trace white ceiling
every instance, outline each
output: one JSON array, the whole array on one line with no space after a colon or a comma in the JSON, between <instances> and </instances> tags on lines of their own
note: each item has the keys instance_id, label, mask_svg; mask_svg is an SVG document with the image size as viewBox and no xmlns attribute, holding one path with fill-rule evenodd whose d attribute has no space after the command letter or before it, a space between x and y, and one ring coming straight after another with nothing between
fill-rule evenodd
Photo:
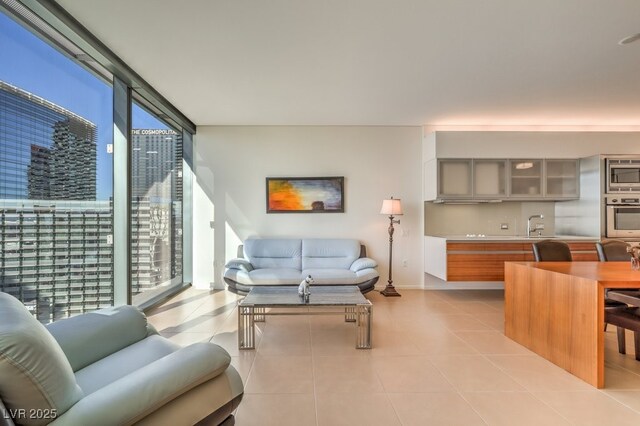
<instances>
[{"instance_id":1,"label":"white ceiling","mask_svg":"<svg viewBox=\"0 0 640 426\"><path fill-rule=\"evenodd\" d=\"M640 1L636 0L173 0L59 0L60 4L90 30L197 125L605 125L640 125L640 41L622 47L616 43L622 38L640 31Z\"/></svg>"}]
</instances>

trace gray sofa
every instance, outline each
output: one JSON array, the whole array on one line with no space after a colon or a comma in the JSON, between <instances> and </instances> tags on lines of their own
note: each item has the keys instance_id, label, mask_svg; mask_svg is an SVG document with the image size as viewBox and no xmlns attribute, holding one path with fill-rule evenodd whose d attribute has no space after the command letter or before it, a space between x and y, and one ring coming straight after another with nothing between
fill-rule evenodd
<instances>
[{"instance_id":1,"label":"gray sofa","mask_svg":"<svg viewBox=\"0 0 640 426\"><path fill-rule=\"evenodd\" d=\"M357 285L363 293L373 290L379 278L376 261L366 257L366 248L356 239L293 239L257 238L246 240L238 251L238 257L227 262L225 268L224 279L230 291L246 295L254 286L275 285L298 285L306 276L311 275L314 280L314 285Z\"/></svg>"},{"instance_id":2,"label":"gray sofa","mask_svg":"<svg viewBox=\"0 0 640 426\"><path fill-rule=\"evenodd\" d=\"M160 336L138 309L130 306L115 307L62 320L44 326L35 319L20 301L5 293L0 293L0 425L24 424L29 425L155 425L234 424L232 414L242 398L243 386L240 376L230 364L230 356L222 347L208 343L198 343L185 347L181 347Z\"/></svg>"}]
</instances>

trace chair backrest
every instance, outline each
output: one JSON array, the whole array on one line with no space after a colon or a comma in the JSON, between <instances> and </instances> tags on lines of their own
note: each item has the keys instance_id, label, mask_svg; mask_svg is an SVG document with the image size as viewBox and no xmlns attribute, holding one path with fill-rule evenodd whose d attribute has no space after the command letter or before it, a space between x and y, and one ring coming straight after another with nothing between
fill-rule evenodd
<instances>
[{"instance_id":1,"label":"chair backrest","mask_svg":"<svg viewBox=\"0 0 640 426\"><path fill-rule=\"evenodd\" d=\"M630 253L627 252L627 248L631 245L623 241L617 240L610 240L603 243L597 242L595 243L598 257L601 262L614 261L629 261L631 257Z\"/></svg>"},{"instance_id":2,"label":"chair backrest","mask_svg":"<svg viewBox=\"0 0 640 426\"><path fill-rule=\"evenodd\" d=\"M532 244L535 261L572 261L572 255L568 244L562 241L548 240L544 240Z\"/></svg>"},{"instance_id":3,"label":"chair backrest","mask_svg":"<svg viewBox=\"0 0 640 426\"><path fill-rule=\"evenodd\" d=\"M21 302L8 294L0 292L0 397L7 410L28 410L49 412L53 409L60 415L82 398L83 393L76 381L72 368L59 344L43 325L39 323ZM44 420L37 417L21 417L19 423L25 425L44 424Z\"/></svg>"}]
</instances>

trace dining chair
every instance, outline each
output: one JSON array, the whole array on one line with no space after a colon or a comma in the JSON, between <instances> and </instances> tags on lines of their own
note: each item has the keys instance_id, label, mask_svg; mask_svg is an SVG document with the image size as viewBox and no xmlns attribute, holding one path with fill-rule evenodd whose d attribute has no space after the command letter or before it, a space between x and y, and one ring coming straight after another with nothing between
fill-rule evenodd
<instances>
[{"instance_id":1,"label":"dining chair","mask_svg":"<svg viewBox=\"0 0 640 426\"><path fill-rule=\"evenodd\" d=\"M635 360L640 361L640 309L638 306L640 306L640 291L635 291L636 294L635 301L629 301L636 306L627 306L610 309L605 309L605 322L617 326L618 348L620 354L626 354L626 347L625 330L629 330L633 332L634 337L635 355ZM627 297L633 298L632 294L627 294ZM612 291L611 294L614 295L617 291ZM620 293L634 293L629 291Z\"/></svg>"},{"instance_id":2,"label":"dining chair","mask_svg":"<svg viewBox=\"0 0 640 426\"><path fill-rule=\"evenodd\" d=\"M545 261L573 261L569 245L563 241L547 240L543 240L533 243L532 247L535 261L540 262Z\"/></svg>"},{"instance_id":3,"label":"dining chair","mask_svg":"<svg viewBox=\"0 0 640 426\"><path fill-rule=\"evenodd\" d=\"M631 257L627 250L630 245L624 241L616 240L609 240L602 243L597 241L595 244L598 257L601 262L614 261L629 261Z\"/></svg>"},{"instance_id":4,"label":"dining chair","mask_svg":"<svg viewBox=\"0 0 640 426\"><path fill-rule=\"evenodd\" d=\"M620 301L614 300L608 297L610 290L605 290L605 332L607 328L607 324L611 323L617 326L618 345L620 353L624 353L625 341L625 330L624 325L632 324L633 317L628 317L629 312L623 313L611 314L612 308L618 308L627 307L627 304ZM601 262L616 261L629 261L631 257L627 250L629 244L620 240L609 240L605 242L596 242L595 244L598 257ZM636 341L639 335L635 332ZM634 290L632 289L618 289L621 290ZM608 311L611 315L606 315ZM607 321L609 319L614 322Z\"/></svg>"}]
</instances>

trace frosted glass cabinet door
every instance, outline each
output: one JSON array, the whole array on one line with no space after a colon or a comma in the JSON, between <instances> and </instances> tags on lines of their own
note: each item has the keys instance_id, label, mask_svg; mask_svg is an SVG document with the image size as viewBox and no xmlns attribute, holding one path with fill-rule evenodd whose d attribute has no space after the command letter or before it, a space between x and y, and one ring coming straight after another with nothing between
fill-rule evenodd
<instances>
[{"instance_id":1,"label":"frosted glass cabinet door","mask_svg":"<svg viewBox=\"0 0 640 426\"><path fill-rule=\"evenodd\" d=\"M506 166L507 160L473 160L474 186L474 196L478 198L504 198L507 194Z\"/></svg>"},{"instance_id":2,"label":"frosted glass cabinet door","mask_svg":"<svg viewBox=\"0 0 640 426\"><path fill-rule=\"evenodd\" d=\"M555 160L546 160L546 182L546 196L551 197L555 199L560 198L579 198L579 160L572 159L564 160L553 159Z\"/></svg>"},{"instance_id":3,"label":"frosted glass cabinet door","mask_svg":"<svg viewBox=\"0 0 640 426\"><path fill-rule=\"evenodd\" d=\"M472 193L472 185L471 181L472 175L472 159L454 159L450 160L446 160L438 160L438 176L439 184L438 189L439 197L446 198L467 197L471 197Z\"/></svg>"},{"instance_id":4,"label":"frosted glass cabinet door","mask_svg":"<svg viewBox=\"0 0 640 426\"><path fill-rule=\"evenodd\" d=\"M539 159L515 159L509 161L510 165L510 192L512 197L531 197L540 198L543 194L543 160Z\"/></svg>"}]
</instances>

